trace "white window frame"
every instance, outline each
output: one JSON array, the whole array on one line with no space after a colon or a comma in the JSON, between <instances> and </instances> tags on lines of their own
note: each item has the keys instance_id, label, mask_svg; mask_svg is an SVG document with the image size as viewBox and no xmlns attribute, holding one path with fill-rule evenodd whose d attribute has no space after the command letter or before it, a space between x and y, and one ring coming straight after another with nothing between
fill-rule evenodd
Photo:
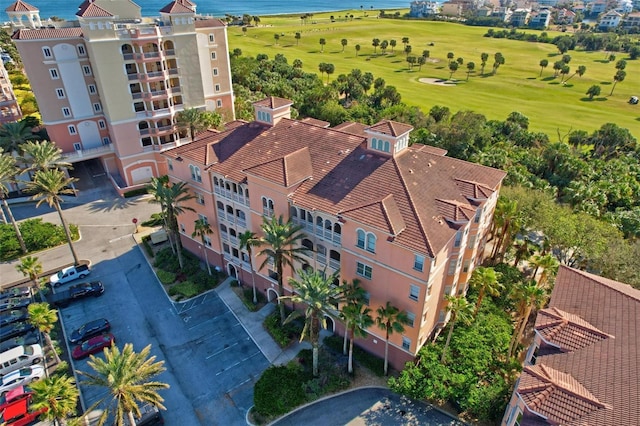
<instances>
[{"instance_id":1,"label":"white window frame","mask_svg":"<svg viewBox=\"0 0 640 426\"><path fill-rule=\"evenodd\" d=\"M217 108L221 108L222 106L222 100L217 100L216 105L217 103Z\"/></svg>"},{"instance_id":2,"label":"white window frame","mask_svg":"<svg viewBox=\"0 0 640 426\"><path fill-rule=\"evenodd\" d=\"M69 125L68 128L69 134L72 135L77 135L77 130L75 126L73 125Z\"/></svg>"},{"instance_id":3,"label":"white window frame","mask_svg":"<svg viewBox=\"0 0 640 426\"><path fill-rule=\"evenodd\" d=\"M210 58L211 56L211 60L217 60L217 55L216 51L211 51Z\"/></svg>"},{"instance_id":4,"label":"white window frame","mask_svg":"<svg viewBox=\"0 0 640 426\"><path fill-rule=\"evenodd\" d=\"M77 44L77 50L79 55L82 56L86 56L86 49L84 45L83 44L79 44L78 46Z\"/></svg>"},{"instance_id":5,"label":"white window frame","mask_svg":"<svg viewBox=\"0 0 640 426\"><path fill-rule=\"evenodd\" d=\"M416 327L415 326L415 322L416 316L413 312L407 311L406 312L406 313L408 321L407 325L412 328Z\"/></svg>"},{"instance_id":6,"label":"white window frame","mask_svg":"<svg viewBox=\"0 0 640 426\"><path fill-rule=\"evenodd\" d=\"M411 346L411 339L405 336L402 336L402 348L406 350L410 350Z\"/></svg>"},{"instance_id":7,"label":"white window frame","mask_svg":"<svg viewBox=\"0 0 640 426\"><path fill-rule=\"evenodd\" d=\"M362 302L367 306L371 305L370 304L370 292L366 291L365 290L362 294Z\"/></svg>"},{"instance_id":8,"label":"white window frame","mask_svg":"<svg viewBox=\"0 0 640 426\"><path fill-rule=\"evenodd\" d=\"M56 88L55 90L57 98L60 99L65 99L66 97L65 92L63 88Z\"/></svg>"},{"instance_id":9,"label":"white window frame","mask_svg":"<svg viewBox=\"0 0 640 426\"><path fill-rule=\"evenodd\" d=\"M366 233L365 231L361 229L357 229L356 231L357 235L356 242L356 246L359 248L364 249L366 245Z\"/></svg>"},{"instance_id":10,"label":"white window frame","mask_svg":"<svg viewBox=\"0 0 640 426\"><path fill-rule=\"evenodd\" d=\"M82 149L82 147L81 143L74 143L73 146L74 146L74 150L79 151L83 150Z\"/></svg>"},{"instance_id":11,"label":"white window frame","mask_svg":"<svg viewBox=\"0 0 640 426\"><path fill-rule=\"evenodd\" d=\"M60 76L57 68L50 68L49 71L50 76L52 80L55 80L60 79Z\"/></svg>"},{"instance_id":12,"label":"white window frame","mask_svg":"<svg viewBox=\"0 0 640 426\"><path fill-rule=\"evenodd\" d=\"M60 110L62 110L62 115L65 117L71 117L71 111L69 107L64 107Z\"/></svg>"},{"instance_id":13,"label":"white window frame","mask_svg":"<svg viewBox=\"0 0 640 426\"><path fill-rule=\"evenodd\" d=\"M358 261L357 260L356 274L366 279L371 280L372 278L372 268L371 266Z\"/></svg>"},{"instance_id":14,"label":"white window frame","mask_svg":"<svg viewBox=\"0 0 640 426\"><path fill-rule=\"evenodd\" d=\"M186 228L184 224L182 223L180 223L180 231L181 233L185 233L186 232Z\"/></svg>"},{"instance_id":15,"label":"white window frame","mask_svg":"<svg viewBox=\"0 0 640 426\"><path fill-rule=\"evenodd\" d=\"M203 195L197 192L195 194L196 203L201 205L205 205L205 200Z\"/></svg>"},{"instance_id":16,"label":"white window frame","mask_svg":"<svg viewBox=\"0 0 640 426\"><path fill-rule=\"evenodd\" d=\"M212 241L210 237L206 235L204 237L204 242L205 246L210 247L212 246Z\"/></svg>"},{"instance_id":17,"label":"white window frame","mask_svg":"<svg viewBox=\"0 0 640 426\"><path fill-rule=\"evenodd\" d=\"M215 84L214 89L215 92L219 92L221 91L221 87L220 84Z\"/></svg>"},{"instance_id":18,"label":"white window frame","mask_svg":"<svg viewBox=\"0 0 640 426\"><path fill-rule=\"evenodd\" d=\"M192 165L190 165L189 167L190 169L192 181L193 180L197 182L202 182L201 172L199 167Z\"/></svg>"},{"instance_id":19,"label":"white window frame","mask_svg":"<svg viewBox=\"0 0 640 426\"><path fill-rule=\"evenodd\" d=\"M102 144L105 146L109 145L111 142L109 137L103 137L102 140Z\"/></svg>"},{"instance_id":20,"label":"white window frame","mask_svg":"<svg viewBox=\"0 0 640 426\"><path fill-rule=\"evenodd\" d=\"M451 259L448 266L447 275L449 275L450 276L455 274L457 267L457 260L455 259Z\"/></svg>"},{"instance_id":21,"label":"white window frame","mask_svg":"<svg viewBox=\"0 0 640 426\"><path fill-rule=\"evenodd\" d=\"M44 46L40 49L42 49L43 55L46 58L52 58L53 56L51 48L47 46Z\"/></svg>"},{"instance_id":22,"label":"white window frame","mask_svg":"<svg viewBox=\"0 0 640 426\"><path fill-rule=\"evenodd\" d=\"M457 248L461 246L461 245L463 234L461 230L460 230L456 232L456 233L454 241L454 247Z\"/></svg>"},{"instance_id":23,"label":"white window frame","mask_svg":"<svg viewBox=\"0 0 640 426\"><path fill-rule=\"evenodd\" d=\"M98 127L101 129L106 129L106 124L104 120L99 120L98 123Z\"/></svg>"},{"instance_id":24,"label":"white window frame","mask_svg":"<svg viewBox=\"0 0 640 426\"><path fill-rule=\"evenodd\" d=\"M98 101L97 103L93 103L93 106L94 112L100 112L102 111L102 107L100 103Z\"/></svg>"},{"instance_id":25,"label":"white window frame","mask_svg":"<svg viewBox=\"0 0 640 426\"><path fill-rule=\"evenodd\" d=\"M168 168L169 170L173 170L173 161L170 159L167 160Z\"/></svg>"},{"instance_id":26,"label":"white window frame","mask_svg":"<svg viewBox=\"0 0 640 426\"><path fill-rule=\"evenodd\" d=\"M90 66L88 65L83 65L82 70L83 68L83 74L86 76L90 76L92 75L92 71Z\"/></svg>"},{"instance_id":27,"label":"white window frame","mask_svg":"<svg viewBox=\"0 0 640 426\"><path fill-rule=\"evenodd\" d=\"M94 84L90 84L87 86L89 94L97 94L97 89L95 85Z\"/></svg>"},{"instance_id":28,"label":"white window frame","mask_svg":"<svg viewBox=\"0 0 640 426\"><path fill-rule=\"evenodd\" d=\"M208 35L209 43L215 43L215 37L213 33L209 33Z\"/></svg>"},{"instance_id":29,"label":"white window frame","mask_svg":"<svg viewBox=\"0 0 640 426\"><path fill-rule=\"evenodd\" d=\"M376 251L376 245L377 239L375 235L375 234L369 232L366 236L366 250L371 253L375 253Z\"/></svg>"},{"instance_id":30,"label":"white window frame","mask_svg":"<svg viewBox=\"0 0 640 426\"><path fill-rule=\"evenodd\" d=\"M424 270L425 256L420 255L415 253L414 258L414 262L413 269L420 272L423 272Z\"/></svg>"},{"instance_id":31,"label":"white window frame","mask_svg":"<svg viewBox=\"0 0 640 426\"><path fill-rule=\"evenodd\" d=\"M212 71L213 76L217 76L219 75L219 71L217 67L215 68L213 68Z\"/></svg>"},{"instance_id":32,"label":"white window frame","mask_svg":"<svg viewBox=\"0 0 640 426\"><path fill-rule=\"evenodd\" d=\"M420 296L420 286L414 284L410 284L409 300L410 299L414 301L418 301Z\"/></svg>"},{"instance_id":33,"label":"white window frame","mask_svg":"<svg viewBox=\"0 0 640 426\"><path fill-rule=\"evenodd\" d=\"M208 217L205 215L199 213L198 215L198 219L206 224L209 224Z\"/></svg>"}]
</instances>

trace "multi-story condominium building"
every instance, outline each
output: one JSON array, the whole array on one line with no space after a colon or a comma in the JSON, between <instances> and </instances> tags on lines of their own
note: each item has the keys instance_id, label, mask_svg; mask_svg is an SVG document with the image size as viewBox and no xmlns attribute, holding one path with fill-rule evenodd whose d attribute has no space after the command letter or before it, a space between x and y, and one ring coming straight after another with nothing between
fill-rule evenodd
<instances>
[{"instance_id":1,"label":"multi-story condominium building","mask_svg":"<svg viewBox=\"0 0 640 426\"><path fill-rule=\"evenodd\" d=\"M22 113L16 97L8 74L3 62L0 60L0 124L17 121L22 118Z\"/></svg>"},{"instance_id":2,"label":"multi-story condominium building","mask_svg":"<svg viewBox=\"0 0 640 426\"><path fill-rule=\"evenodd\" d=\"M610 11L603 15L598 22L598 28L603 29L613 28L617 28L620 24L622 20L623 15L618 12L614 10L610 10Z\"/></svg>"},{"instance_id":3,"label":"multi-story condominium building","mask_svg":"<svg viewBox=\"0 0 640 426\"><path fill-rule=\"evenodd\" d=\"M295 276L299 269L320 271L328 276L337 272L340 282L358 279L366 291L366 301L373 311L389 302L408 313L410 323L404 332L391 337L390 362L398 368L414 357L418 350L445 325L449 318L444 295L465 292L470 275L481 258L504 172L445 156L445 150L418 144L409 146L410 125L385 120L371 126L348 122L329 129L328 123L310 119L299 121L290 118L291 101L279 98L268 98L254 104L255 120L251 122L232 121L223 132L209 131L200 133L194 142L164 152L171 181L186 182L195 197L189 205L196 211L180 215L178 221L184 246L204 260L204 249L209 260L250 287L253 273L257 288L273 301L279 296L275 268L257 255L258 249L253 250L253 260L239 246L239 235L250 229L260 237L263 218L282 217L302 226L305 234L301 244L308 249L303 262L284 272L287 296L290 290L286 278ZM367 338L355 342L381 356L384 352L385 333L373 326ZM208 221L214 233L204 240L193 238L194 224L199 218ZM332 330L343 334L342 324L329 321Z\"/></svg>"},{"instance_id":4,"label":"multi-story condominium building","mask_svg":"<svg viewBox=\"0 0 640 426\"><path fill-rule=\"evenodd\" d=\"M439 10L439 4L435 1L425 1L423 0L419 1L417 0L410 3L410 16L415 17L421 17L432 16L438 14Z\"/></svg>"},{"instance_id":5,"label":"multi-story condominium building","mask_svg":"<svg viewBox=\"0 0 640 426\"><path fill-rule=\"evenodd\" d=\"M77 13L78 21L57 23L53 26L42 27L37 8L19 0L6 9L16 31L13 35L40 108L41 116L50 137L64 152L67 161L76 162L91 158L100 158L106 171L120 191L148 181L151 177L166 174L160 155L161 150L191 141L176 128L176 114L187 108L193 108L222 111L228 119L233 119L233 99L228 54L226 26L222 21L197 15L194 4L187 0L174 0L161 9L158 18L141 17L141 8L129 0L95 0L82 2Z\"/></svg>"},{"instance_id":6,"label":"multi-story condominium building","mask_svg":"<svg viewBox=\"0 0 640 426\"><path fill-rule=\"evenodd\" d=\"M547 28L550 24L552 16L551 10L547 9L542 9L532 13L528 25L533 28L543 28L541 29Z\"/></svg>"},{"instance_id":7,"label":"multi-story condominium building","mask_svg":"<svg viewBox=\"0 0 640 426\"><path fill-rule=\"evenodd\" d=\"M582 425L614 426L638 424L640 417L640 370L639 365L640 332L640 291L625 284L564 266L560 266L548 307L538 312L534 326L535 337L525 359L525 364L502 422L503 426Z\"/></svg>"}]
</instances>

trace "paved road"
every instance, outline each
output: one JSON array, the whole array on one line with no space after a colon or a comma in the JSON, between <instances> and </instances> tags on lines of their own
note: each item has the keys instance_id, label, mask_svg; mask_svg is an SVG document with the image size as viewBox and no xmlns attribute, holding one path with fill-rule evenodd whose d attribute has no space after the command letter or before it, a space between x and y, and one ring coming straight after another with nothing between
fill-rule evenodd
<instances>
[{"instance_id":1,"label":"paved road","mask_svg":"<svg viewBox=\"0 0 640 426\"><path fill-rule=\"evenodd\" d=\"M119 347L130 341L138 351L148 344L152 344L152 354L165 361L166 371L158 379L171 385L170 389L161 392L168 410L163 414L168 425L235 425L246 424L244 418L253 401L253 385L269 363L216 293L210 293L183 304L175 304L167 298L131 235L135 228L130 219L134 217L144 220L159 209L144 199L121 199L110 189L99 185L62 204L67 222L80 225L82 239L74 245L80 258L92 260L93 270L90 279L103 281L106 289L103 296L77 302L61 310L61 316L67 331L95 318L105 317L110 320ZM54 223L60 223L57 214L44 205L36 210L32 204L12 205L12 210L17 220L37 216ZM46 270L73 262L67 245L37 254ZM23 278L15 269L15 263L0 264L1 283L12 282ZM103 390L81 386L86 408L105 396ZM79 370L90 371L86 360L81 360L74 367Z\"/></svg>"}]
</instances>

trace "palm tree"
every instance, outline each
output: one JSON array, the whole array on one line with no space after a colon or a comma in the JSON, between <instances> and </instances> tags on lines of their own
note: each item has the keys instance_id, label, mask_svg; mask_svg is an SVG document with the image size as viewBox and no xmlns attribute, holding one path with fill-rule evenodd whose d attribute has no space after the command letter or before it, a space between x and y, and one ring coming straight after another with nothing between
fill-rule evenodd
<instances>
[{"instance_id":1,"label":"palm tree","mask_svg":"<svg viewBox=\"0 0 640 426\"><path fill-rule=\"evenodd\" d=\"M306 305L305 314L305 325L302 332L301 341L307 334L312 344L313 360L313 372L314 378L318 376L319 333L321 324L326 329L326 323L325 316L334 317L336 310L335 305L340 302L342 298L342 293L340 288L332 284L335 278L333 275L325 278L318 271L308 272L300 269L298 272L300 279L289 278L289 282L295 293L290 296L280 296L280 299L285 299L293 301L292 302ZM295 311L287 318L287 322L301 315L300 311Z\"/></svg>"},{"instance_id":2,"label":"palm tree","mask_svg":"<svg viewBox=\"0 0 640 426\"><path fill-rule=\"evenodd\" d=\"M301 40L301 34L300 32L296 32L295 34L296 44L297 46L299 43L300 38Z\"/></svg>"},{"instance_id":3,"label":"palm tree","mask_svg":"<svg viewBox=\"0 0 640 426\"><path fill-rule=\"evenodd\" d=\"M495 296L499 295L500 289L505 288L498 280L500 276L493 268L480 266L474 270L468 284L473 288L478 290L478 297L473 315L475 317L478 312L485 294L486 293Z\"/></svg>"},{"instance_id":4,"label":"palm tree","mask_svg":"<svg viewBox=\"0 0 640 426\"><path fill-rule=\"evenodd\" d=\"M359 44L356 44L355 46L356 54L356 58L358 55L359 50L360 52L361 46Z\"/></svg>"},{"instance_id":5,"label":"palm tree","mask_svg":"<svg viewBox=\"0 0 640 426\"><path fill-rule=\"evenodd\" d=\"M217 113L209 111L202 111L196 108L188 108L176 114L176 126L180 129L189 131L191 141L194 141L196 133L211 128L219 128L222 123L222 116Z\"/></svg>"},{"instance_id":6,"label":"palm tree","mask_svg":"<svg viewBox=\"0 0 640 426\"><path fill-rule=\"evenodd\" d=\"M72 238L67 224L62 213L61 203L64 201L61 195L66 194L75 194L75 191L68 186L78 180L75 178L68 178L63 171L56 169L50 169L48 170L40 170L36 172L32 181L27 183L27 191L35 194L30 198L37 201L36 206L37 208L45 201L50 207L54 207L58 213L62 225L76 266L79 261L73 245Z\"/></svg>"},{"instance_id":7,"label":"palm tree","mask_svg":"<svg viewBox=\"0 0 640 426\"><path fill-rule=\"evenodd\" d=\"M6 123L0 126L0 145L5 153L21 153L21 145L28 140L37 139L38 137L32 133L32 129L27 126L27 121L21 121L15 122Z\"/></svg>"},{"instance_id":8,"label":"palm tree","mask_svg":"<svg viewBox=\"0 0 640 426\"><path fill-rule=\"evenodd\" d=\"M390 47L391 45L392 54L394 51L395 46L396 48L397 43L398 42L394 39L391 39L389 42Z\"/></svg>"},{"instance_id":9,"label":"palm tree","mask_svg":"<svg viewBox=\"0 0 640 426\"><path fill-rule=\"evenodd\" d=\"M284 296L283 271L285 265L293 268L293 261L302 261L300 254L308 251L305 247L300 245L300 241L305 237L302 231L302 226L294 224L290 218L286 223L281 215L277 218L273 217L270 218L264 217L261 226L264 236L260 239L259 246L264 247L258 254L265 257L260 267L261 270L270 262L275 263L280 298ZM279 303L281 323L285 322L285 311L283 303Z\"/></svg>"},{"instance_id":10,"label":"palm tree","mask_svg":"<svg viewBox=\"0 0 640 426\"><path fill-rule=\"evenodd\" d=\"M345 331L345 338L350 330L351 336L351 340L349 346L348 371L351 375L353 372L353 351L354 341L357 337L362 338L367 336L366 330L373 325L374 321L371 315L371 309L362 303L352 303L344 306L341 311L341 317L345 320L345 324L348 324L348 328Z\"/></svg>"},{"instance_id":11,"label":"palm tree","mask_svg":"<svg viewBox=\"0 0 640 426\"><path fill-rule=\"evenodd\" d=\"M247 251L251 273L252 280L253 298L253 303L257 305L257 296L255 282L255 276L252 264L252 249L260 244L260 241L257 237L255 233L249 230L247 230L239 235L239 251L245 250Z\"/></svg>"},{"instance_id":12,"label":"palm tree","mask_svg":"<svg viewBox=\"0 0 640 426\"><path fill-rule=\"evenodd\" d=\"M205 237L214 233L210 226L208 222L204 218L195 220L194 232L192 233L192 237L200 237L202 242L208 274L211 275L211 271L207 253L207 246Z\"/></svg>"},{"instance_id":13,"label":"palm tree","mask_svg":"<svg viewBox=\"0 0 640 426\"><path fill-rule=\"evenodd\" d=\"M500 257L501 260L504 255L504 253L511 243L512 236L515 228L519 227L519 214L516 200L510 200L500 197L497 203L494 214L494 219L496 226L500 228L500 234L495 244L492 256L493 258Z\"/></svg>"},{"instance_id":14,"label":"palm tree","mask_svg":"<svg viewBox=\"0 0 640 426\"><path fill-rule=\"evenodd\" d=\"M60 169L64 168L71 169L73 168L71 164L63 160L62 153L63 151L50 141L46 140L44 141L29 141L21 145L23 154L20 160L30 166L28 166L27 170L34 171L51 169L56 168Z\"/></svg>"},{"instance_id":15,"label":"palm tree","mask_svg":"<svg viewBox=\"0 0 640 426\"><path fill-rule=\"evenodd\" d=\"M579 66L574 74L570 76L566 81L565 79L565 83L575 76L575 75L579 75L581 78L586 72L587 67L582 65L580 66Z\"/></svg>"},{"instance_id":16,"label":"palm tree","mask_svg":"<svg viewBox=\"0 0 640 426\"><path fill-rule=\"evenodd\" d=\"M540 67L541 67L540 76L541 78L543 70L548 66L549 62L547 59L542 59L539 63Z\"/></svg>"},{"instance_id":17,"label":"palm tree","mask_svg":"<svg viewBox=\"0 0 640 426\"><path fill-rule=\"evenodd\" d=\"M37 257L30 256L22 257L20 264L16 265L16 269L20 272L26 277L29 277L38 293L41 301L44 302L45 300L41 290L39 279L40 274L42 274L43 270L42 264Z\"/></svg>"},{"instance_id":18,"label":"palm tree","mask_svg":"<svg viewBox=\"0 0 640 426\"><path fill-rule=\"evenodd\" d=\"M466 324L470 323L472 316L472 306L463 295L457 296L446 295L445 298L448 302L447 306L447 310L451 312L451 317L449 323L449 330L445 344L442 351L441 362L445 363L446 354L456 322L459 320Z\"/></svg>"},{"instance_id":19,"label":"palm tree","mask_svg":"<svg viewBox=\"0 0 640 426\"><path fill-rule=\"evenodd\" d=\"M165 201L162 195L164 190L169 184L169 179L168 175L157 177L152 177L150 183L147 187L147 192L153 196L153 198L149 200L150 203L155 204L159 204L161 208L161 214L163 221L165 230L169 232L169 228L167 223L166 208ZM169 239L172 250L175 254L175 249L173 243L172 236L169 234Z\"/></svg>"},{"instance_id":20,"label":"palm tree","mask_svg":"<svg viewBox=\"0 0 640 426\"><path fill-rule=\"evenodd\" d=\"M101 415L98 422L100 426L104 425L115 403L117 407L114 414L116 426L121 426L125 424L124 418L128 416L128 423L132 425L136 424L134 416L141 417L138 402L150 403L161 409L166 409L161 403L165 400L159 395L158 390L170 388L168 384L149 380L166 370L164 366L164 361L155 362L156 356L150 356L151 345L146 346L141 352L135 354L132 344L126 343L121 353L116 345L104 349L104 359L91 355L88 365L93 369L94 373L77 372L88 379L84 382L88 385L105 388L109 392L111 399L106 410ZM95 407L105 401L106 397L94 404Z\"/></svg>"},{"instance_id":21,"label":"palm tree","mask_svg":"<svg viewBox=\"0 0 640 426\"><path fill-rule=\"evenodd\" d=\"M326 39L322 38L320 38L319 43L321 46L321 52L323 52L324 46L326 43Z\"/></svg>"},{"instance_id":22,"label":"palm tree","mask_svg":"<svg viewBox=\"0 0 640 426\"><path fill-rule=\"evenodd\" d=\"M378 38L374 38L372 41L372 45L374 48L374 55L376 52L377 47L380 45L380 40ZM357 48L356 50L358 50Z\"/></svg>"},{"instance_id":23,"label":"palm tree","mask_svg":"<svg viewBox=\"0 0 640 426\"><path fill-rule=\"evenodd\" d=\"M349 305L356 305L360 304L364 302L365 291L360 284L360 280L354 278L350 283L344 280L342 286L345 306L343 308ZM343 354L346 355L347 353L347 347L348 335L347 331L349 328L349 318L342 317L345 323L345 334L343 340Z\"/></svg>"},{"instance_id":24,"label":"palm tree","mask_svg":"<svg viewBox=\"0 0 640 426\"><path fill-rule=\"evenodd\" d=\"M481 56L481 75L484 75L484 71L489 55L488 53L482 53Z\"/></svg>"},{"instance_id":25,"label":"palm tree","mask_svg":"<svg viewBox=\"0 0 640 426\"><path fill-rule=\"evenodd\" d=\"M467 66L467 82L469 79L470 74L475 68L475 63L473 62L468 62L466 68Z\"/></svg>"},{"instance_id":26,"label":"palm tree","mask_svg":"<svg viewBox=\"0 0 640 426\"><path fill-rule=\"evenodd\" d=\"M43 408L48 409L42 416L47 420L52 420L62 425L66 425L66 417L75 415L79 396L79 392L74 379L65 375L57 375L57 374L32 383L31 382L30 387L34 393L32 407L36 410Z\"/></svg>"},{"instance_id":27,"label":"palm tree","mask_svg":"<svg viewBox=\"0 0 640 426\"><path fill-rule=\"evenodd\" d=\"M390 336L394 333L402 333L405 329L405 325L409 324L409 320L405 311L401 311L396 307L392 305L388 300L385 306L380 306L376 311L377 317L375 318L375 322L378 327L385 332L385 346L384 369L384 374L388 375L388 345Z\"/></svg>"},{"instance_id":28,"label":"palm tree","mask_svg":"<svg viewBox=\"0 0 640 426\"><path fill-rule=\"evenodd\" d=\"M542 268L542 271L538 280L538 286L541 288L545 288L546 285L550 276L556 273L559 265L557 260L550 253L545 255L534 255L531 260L531 262L535 267L533 274L534 280L537 275L539 269Z\"/></svg>"},{"instance_id":29,"label":"palm tree","mask_svg":"<svg viewBox=\"0 0 640 426\"><path fill-rule=\"evenodd\" d=\"M610 93L610 96L612 96L617 83L624 81L624 80L626 76L626 71L619 69L616 73L613 78L614 79L614 83L612 89Z\"/></svg>"},{"instance_id":30,"label":"palm tree","mask_svg":"<svg viewBox=\"0 0 640 426\"><path fill-rule=\"evenodd\" d=\"M28 306L29 322L31 324L35 327L44 335L46 343L50 348L55 358L56 364L60 364L60 359L51 339L50 334L54 327L56 322L58 321L57 310L51 309L49 303L33 303Z\"/></svg>"},{"instance_id":31,"label":"palm tree","mask_svg":"<svg viewBox=\"0 0 640 426\"><path fill-rule=\"evenodd\" d=\"M4 153L0 155L0 199L2 200L2 204L6 210L8 218L12 225L22 251L25 255L27 253L27 249L19 227L13 215L9 205L6 199L9 193L9 189L6 185L7 182L15 179L15 176L19 173L19 169L16 166L16 161L14 157L8 153Z\"/></svg>"},{"instance_id":32,"label":"palm tree","mask_svg":"<svg viewBox=\"0 0 640 426\"><path fill-rule=\"evenodd\" d=\"M533 308L542 306L546 298L546 292L535 284L535 281L532 281L527 284L516 287L511 297L516 303L516 309L517 319L516 324L509 348L509 356L514 356L518 344L529 320L529 317Z\"/></svg>"},{"instance_id":33,"label":"palm tree","mask_svg":"<svg viewBox=\"0 0 640 426\"><path fill-rule=\"evenodd\" d=\"M533 253L536 247L534 243L530 240L525 237L516 239L513 246L515 248L515 252L514 267L517 267L522 259L528 259Z\"/></svg>"},{"instance_id":34,"label":"palm tree","mask_svg":"<svg viewBox=\"0 0 640 426\"><path fill-rule=\"evenodd\" d=\"M344 52L346 45L347 47L348 41L347 39L342 39L341 42L342 48L342 52Z\"/></svg>"},{"instance_id":35,"label":"palm tree","mask_svg":"<svg viewBox=\"0 0 640 426\"><path fill-rule=\"evenodd\" d=\"M163 200L159 203L164 203L166 214L166 220L170 233L174 236L179 263L181 269L184 267L182 253L181 245L178 227L177 217L187 211L196 211L191 207L182 204L196 197L188 191L186 182L179 183L174 183L169 186L161 187L159 197Z\"/></svg>"}]
</instances>

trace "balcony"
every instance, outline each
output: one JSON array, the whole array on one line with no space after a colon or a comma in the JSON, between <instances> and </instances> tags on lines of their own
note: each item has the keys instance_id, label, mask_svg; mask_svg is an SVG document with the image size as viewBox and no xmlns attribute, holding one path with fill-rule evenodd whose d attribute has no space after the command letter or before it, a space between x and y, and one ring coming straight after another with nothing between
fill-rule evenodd
<instances>
[{"instance_id":1,"label":"balcony","mask_svg":"<svg viewBox=\"0 0 640 426\"><path fill-rule=\"evenodd\" d=\"M128 76L128 80L131 81L138 80L139 76L139 74L135 73L134 73L126 75Z\"/></svg>"},{"instance_id":2,"label":"balcony","mask_svg":"<svg viewBox=\"0 0 640 426\"><path fill-rule=\"evenodd\" d=\"M163 53L166 56L175 56L175 50L173 49L167 49L169 50L164 50Z\"/></svg>"},{"instance_id":3,"label":"balcony","mask_svg":"<svg viewBox=\"0 0 640 426\"><path fill-rule=\"evenodd\" d=\"M160 52L158 51L154 51L156 52L145 52L141 55L143 55L143 59L147 60L148 59L155 59L160 58Z\"/></svg>"},{"instance_id":4,"label":"balcony","mask_svg":"<svg viewBox=\"0 0 640 426\"><path fill-rule=\"evenodd\" d=\"M132 53L125 53L127 54L123 54L123 59L126 60L133 60L134 58L134 54Z\"/></svg>"},{"instance_id":5,"label":"balcony","mask_svg":"<svg viewBox=\"0 0 640 426\"><path fill-rule=\"evenodd\" d=\"M172 68L167 70L170 75L177 75L178 73L178 69L176 68Z\"/></svg>"},{"instance_id":6,"label":"balcony","mask_svg":"<svg viewBox=\"0 0 640 426\"><path fill-rule=\"evenodd\" d=\"M165 76L165 75L164 71L151 71L144 74L139 74L139 79L143 81L158 80L164 80Z\"/></svg>"},{"instance_id":7,"label":"balcony","mask_svg":"<svg viewBox=\"0 0 640 426\"><path fill-rule=\"evenodd\" d=\"M96 158L100 157L106 154L114 152L113 144L107 144L99 147L74 151L74 152L63 153L62 157L64 161L72 163L89 159Z\"/></svg>"},{"instance_id":8,"label":"balcony","mask_svg":"<svg viewBox=\"0 0 640 426\"><path fill-rule=\"evenodd\" d=\"M339 270L340 268L340 262L339 260L331 259L329 261L329 266L335 270Z\"/></svg>"},{"instance_id":9,"label":"balcony","mask_svg":"<svg viewBox=\"0 0 640 426\"><path fill-rule=\"evenodd\" d=\"M142 99L143 95L143 93L141 92L134 92L136 93L132 93L132 97L134 100L138 99Z\"/></svg>"},{"instance_id":10,"label":"balcony","mask_svg":"<svg viewBox=\"0 0 640 426\"><path fill-rule=\"evenodd\" d=\"M246 219L237 218L237 225L243 228L246 228L247 222L246 224Z\"/></svg>"}]
</instances>

